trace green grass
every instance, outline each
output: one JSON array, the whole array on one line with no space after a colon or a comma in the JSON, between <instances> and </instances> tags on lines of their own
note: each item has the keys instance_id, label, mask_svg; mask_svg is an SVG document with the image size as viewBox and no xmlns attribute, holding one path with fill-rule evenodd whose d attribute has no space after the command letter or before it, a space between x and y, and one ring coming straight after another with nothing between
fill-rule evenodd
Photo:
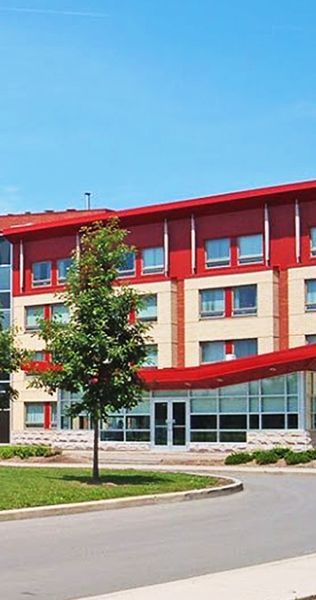
<instances>
[{"instance_id":1,"label":"green grass","mask_svg":"<svg viewBox=\"0 0 316 600\"><path fill-rule=\"evenodd\" d=\"M218 478L180 473L167 473L148 471L126 470L101 470L102 485L95 485L91 484L91 469L73 468L57 468L13 467L0 467L0 510L15 509L29 507L100 500L150 494L174 492L218 486L219 482Z\"/></svg>"}]
</instances>

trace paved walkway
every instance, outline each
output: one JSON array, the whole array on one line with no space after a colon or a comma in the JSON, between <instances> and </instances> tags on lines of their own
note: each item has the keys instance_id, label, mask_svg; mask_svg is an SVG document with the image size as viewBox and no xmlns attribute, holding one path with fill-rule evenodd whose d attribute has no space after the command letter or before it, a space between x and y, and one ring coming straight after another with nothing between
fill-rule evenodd
<instances>
[{"instance_id":1,"label":"paved walkway","mask_svg":"<svg viewBox=\"0 0 316 600\"><path fill-rule=\"evenodd\" d=\"M191 600L293 600L316 598L316 554L307 556L250 567L222 572L189 579L103 595L86 598L81 600Z\"/></svg>"}]
</instances>

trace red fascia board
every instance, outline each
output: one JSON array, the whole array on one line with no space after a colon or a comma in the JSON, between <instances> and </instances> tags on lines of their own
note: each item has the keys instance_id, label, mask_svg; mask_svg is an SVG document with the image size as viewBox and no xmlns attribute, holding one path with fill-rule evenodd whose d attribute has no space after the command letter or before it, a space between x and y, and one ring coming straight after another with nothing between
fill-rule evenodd
<instances>
[{"instance_id":1,"label":"red fascia board","mask_svg":"<svg viewBox=\"0 0 316 600\"><path fill-rule=\"evenodd\" d=\"M316 344L309 345L228 361L195 367L155 369L140 369L140 375L149 389L167 390L176 389L212 389L260 379L273 377L299 371L316 371ZM22 370L29 371L44 371L50 369L58 370L62 367L43 361L25 363Z\"/></svg>"},{"instance_id":2,"label":"red fascia board","mask_svg":"<svg viewBox=\"0 0 316 600\"><path fill-rule=\"evenodd\" d=\"M236 192L159 204L117 211L105 210L85 216L78 216L53 222L19 227L3 228L3 234L10 239L27 236L27 235L42 232L44 237L49 229L54 236L54 231L58 230L58 235L71 231L75 231L79 228L99 219L104 220L112 216L117 216L124 226L139 224L161 220L166 217L170 219L182 218L191 214L202 215L206 213L226 212L234 210L244 210L264 203L269 199L278 204L292 201L296 199L308 201L314 199L313 193L316 192L316 180L295 183Z\"/></svg>"}]
</instances>

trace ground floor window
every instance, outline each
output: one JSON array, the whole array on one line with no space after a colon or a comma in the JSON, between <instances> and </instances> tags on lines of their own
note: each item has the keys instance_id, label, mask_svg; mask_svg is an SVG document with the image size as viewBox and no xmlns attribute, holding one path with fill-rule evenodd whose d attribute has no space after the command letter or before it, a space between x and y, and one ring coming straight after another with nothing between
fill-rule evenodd
<instances>
[{"instance_id":1,"label":"ground floor window","mask_svg":"<svg viewBox=\"0 0 316 600\"><path fill-rule=\"evenodd\" d=\"M58 424L57 413L57 402L25 402L25 428L42 428L46 429L57 428Z\"/></svg>"},{"instance_id":2,"label":"ground floor window","mask_svg":"<svg viewBox=\"0 0 316 600\"><path fill-rule=\"evenodd\" d=\"M150 412L150 400L149 396L142 399L138 405L129 411L124 410L120 412L114 413L105 421L102 423L101 430L101 440L104 441L139 442L150 442L150 427L151 423Z\"/></svg>"}]
</instances>

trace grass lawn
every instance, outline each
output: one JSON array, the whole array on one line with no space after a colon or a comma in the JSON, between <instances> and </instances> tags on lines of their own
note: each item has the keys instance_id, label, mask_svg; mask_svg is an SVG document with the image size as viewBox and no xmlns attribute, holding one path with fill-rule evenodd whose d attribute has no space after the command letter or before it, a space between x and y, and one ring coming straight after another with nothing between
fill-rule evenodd
<instances>
[{"instance_id":1,"label":"grass lawn","mask_svg":"<svg viewBox=\"0 0 316 600\"><path fill-rule=\"evenodd\" d=\"M102 485L91 485L91 469L79 468L62 468L10 467L0 467L0 510L14 509L28 507L99 500L140 495L173 492L219 486L219 479L213 477L176 473L166 473L150 471L124 470L101 470Z\"/></svg>"}]
</instances>

